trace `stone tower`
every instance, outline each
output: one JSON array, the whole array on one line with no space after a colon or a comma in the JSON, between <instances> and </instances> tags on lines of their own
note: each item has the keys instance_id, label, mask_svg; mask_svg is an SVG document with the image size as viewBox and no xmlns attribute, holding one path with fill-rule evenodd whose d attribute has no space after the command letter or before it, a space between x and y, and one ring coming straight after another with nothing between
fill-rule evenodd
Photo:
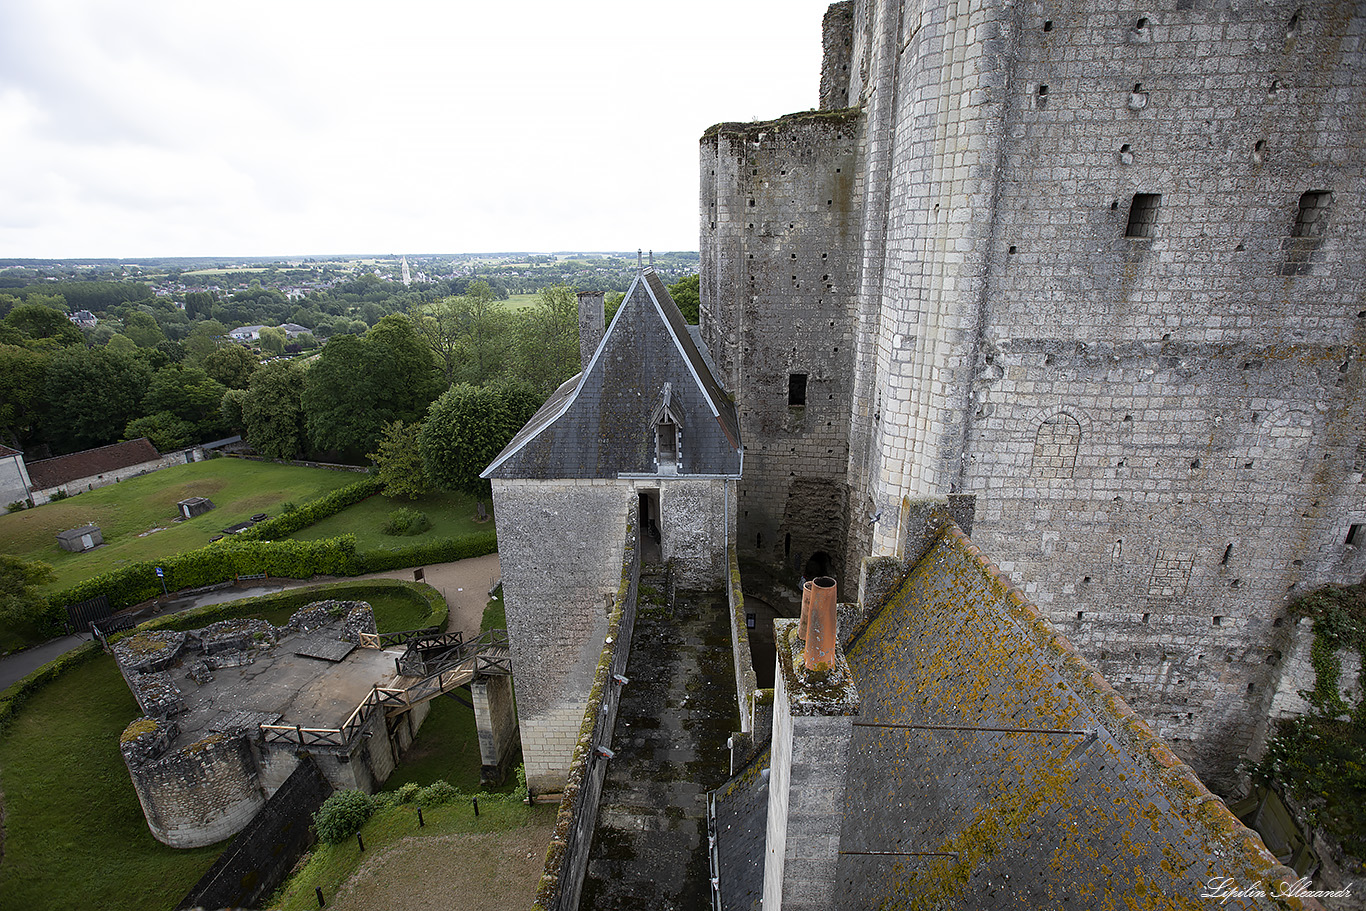
<instances>
[{"instance_id":1,"label":"stone tower","mask_svg":"<svg viewBox=\"0 0 1366 911\"><path fill-rule=\"evenodd\" d=\"M744 555L800 574L820 564L849 584L862 557L901 551L908 498L975 493L977 540L1177 750L1217 787L1264 734L1273 699L1305 687L1290 659L1307 641L1284 608L1297 591L1366 574L1359 529L1366 520L1363 360L1366 338L1366 51L1363 7L1328 0L1119 9L1073 4L860 0L834 4L825 18L821 110L764 123L716 125L701 140L702 331L738 407L748 441L736 539Z\"/></svg>"}]
</instances>

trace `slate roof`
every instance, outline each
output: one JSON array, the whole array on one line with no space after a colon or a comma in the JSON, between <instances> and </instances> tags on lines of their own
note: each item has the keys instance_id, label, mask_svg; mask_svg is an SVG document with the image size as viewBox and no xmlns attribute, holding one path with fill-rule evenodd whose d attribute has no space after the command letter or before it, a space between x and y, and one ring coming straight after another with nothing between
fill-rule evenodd
<instances>
[{"instance_id":1,"label":"slate roof","mask_svg":"<svg viewBox=\"0 0 1366 911\"><path fill-rule=\"evenodd\" d=\"M109 445L68 455L32 462L27 465L31 485L34 490L45 490L75 481L158 460L161 456L146 438Z\"/></svg>"},{"instance_id":2,"label":"slate roof","mask_svg":"<svg viewBox=\"0 0 1366 911\"><path fill-rule=\"evenodd\" d=\"M656 474L653 411L662 399L665 383L669 384L670 408L682 417L679 476L714 475L739 476L741 459L739 424L735 407L716 378L707 358L658 276L648 267L638 274L586 369L559 388L481 475L487 478L609 478Z\"/></svg>"},{"instance_id":3,"label":"slate roof","mask_svg":"<svg viewBox=\"0 0 1366 911\"><path fill-rule=\"evenodd\" d=\"M23 455L21 451L13 449L0 443L0 458Z\"/></svg>"},{"instance_id":4,"label":"slate roof","mask_svg":"<svg viewBox=\"0 0 1366 911\"><path fill-rule=\"evenodd\" d=\"M1245 889L1299 878L1277 862L1255 834L1241 824L961 531L950 525L888 598L854 633L847 654L862 707L853 732L836 872L838 908L1006 909L1081 908L1177 909L1199 906L1210 881L1227 877ZM762 884L762 850L755 864L755 839L763 845L766 823L757 803L768 779L746 768L713 795L723 909L749 909ZM1225 907L1280 908L1282 904L1255 896ZM1318 909L1320 904L1308 898L1285 906Z\"/></svg>"}]
</instances>

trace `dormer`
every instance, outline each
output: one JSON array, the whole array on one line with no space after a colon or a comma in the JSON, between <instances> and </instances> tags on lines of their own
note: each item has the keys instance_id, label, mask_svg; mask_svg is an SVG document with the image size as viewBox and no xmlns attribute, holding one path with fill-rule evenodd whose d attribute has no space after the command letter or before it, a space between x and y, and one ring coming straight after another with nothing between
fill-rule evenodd
<instances>
[{"instance_id":1,"label":"dormer","mask_svg":"<svg viewBox=\"0 0 1366 911\"><path fill-rule=\"evenodd\" d=\"M656 462L657 472L662 475L674 475L679 473L682 462L682 434L684 423L681 410L673 399L671 383L665 382L651 414L651 423L654 429Z\"/></svg>"}]
</instances>

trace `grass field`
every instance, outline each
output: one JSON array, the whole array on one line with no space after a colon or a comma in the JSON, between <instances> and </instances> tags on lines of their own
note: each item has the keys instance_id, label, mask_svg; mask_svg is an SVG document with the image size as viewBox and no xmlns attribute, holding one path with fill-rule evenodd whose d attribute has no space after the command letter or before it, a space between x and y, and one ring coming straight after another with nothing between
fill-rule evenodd
<instances>
[{"instance_id":1,"label":"grass field","mask_svg":"<svg viewBox=\"0 0 1366 911\"><path fill-rule=\"evenodd\" d=\"M0 908L42 911L72 908L129 909L168 909L174 906L214 861L225 844L190 850L171 849L157 842L150 834L119 751L119 734L140 712L111 657L103 654L69 670L38 691L23 705L0 741L0 786L4 794L4 851L0 866ZM379 596L373 591L374 583L354 583L374 608L381 632L424 626L426 611L421 599L401 592ZM296 590L262 599L241 614L283 623L306 597ZM327 597L348 597L341 585L328 586ZM479 763L477 741L473 748L476 782Z\"/></svg>"},{"instance_id":2,"label":"grass field","mask_svg":"<svg viewBox=\"0 0 1366 911\"><path fill-rule=\"evenodd\" d=\"M476 519L476 505L473 498L462 494L441 492L429 494L418 500L396 499L377 495L291 535L296 540L313 540L345 534L356 534L358 552L398 549L416 543L454 538L493 530L492 520L480 524ZM381 528L388 514L401 507L415 509L427 515L433 527L422 534L410 536L390 536L382 533ZM491 505L486 500L486 507L492 517Z\"/></svg>"},{"instance_id":3,"label":"grass field","mask_svg":"<svg viewBox=\"0 0 1366 911\"><path fill-rule=\"evenodd\" d=\"M301 504L361 479L359 474L231 459L217 459L169 468L31 509L0 516L0 552L47 562L53 566L57 577L47 590L57 590L125 564L200 548L224 528L262 512L274 516L285 501ZM57 546L56 533L91 523L100 527L106 545L86 553L70 553ZM193 496L209 497L218 508L193 519L177 523L177 501Z\"/></svg>"}]
</instances>

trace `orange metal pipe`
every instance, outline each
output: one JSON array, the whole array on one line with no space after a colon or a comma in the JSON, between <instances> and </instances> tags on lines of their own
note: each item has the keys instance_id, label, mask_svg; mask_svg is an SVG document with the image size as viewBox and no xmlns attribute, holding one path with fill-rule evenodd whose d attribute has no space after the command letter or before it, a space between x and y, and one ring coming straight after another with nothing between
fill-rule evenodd
<instances>
[{"instance_id":1,"label":"orange metal pipe","mask_svg":"<svg viewBox=\"0 0 1366 911\"><path fill-rule=\"evenodd\" d=\"M805 643L804 661L807 671L825 671L831 669L835 661L837 637L836 624L837 583L835 579L827 576L818 577L807 584L811 591L811 600L807 623L807 635Z\"/></svg>"}]
</instances>

